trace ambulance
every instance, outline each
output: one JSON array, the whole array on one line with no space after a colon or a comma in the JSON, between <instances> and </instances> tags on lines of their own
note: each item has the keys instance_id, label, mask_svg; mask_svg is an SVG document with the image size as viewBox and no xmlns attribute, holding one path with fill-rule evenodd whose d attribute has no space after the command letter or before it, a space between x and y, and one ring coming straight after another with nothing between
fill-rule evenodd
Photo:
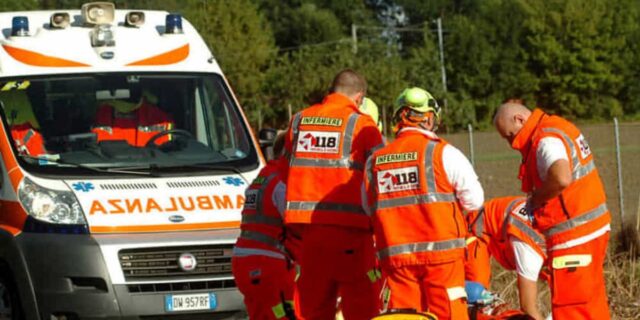
<instances>
[{"instance_id":1,"label":"ambulance","mask_svg":"<svg viewBox=\"0 0 640 320\"><path fill-rule=\"evenodd\" d=\"M244 303L231 274L231 252L237 236L245 189L264 163L258 139L254 138L246 119L212 53L192 25L180 15L159 11L118 10L109 2L85 3L80 10L0 12L0 221L0 319L222 319L235 318Z\"/></svg>"}]
</instances>

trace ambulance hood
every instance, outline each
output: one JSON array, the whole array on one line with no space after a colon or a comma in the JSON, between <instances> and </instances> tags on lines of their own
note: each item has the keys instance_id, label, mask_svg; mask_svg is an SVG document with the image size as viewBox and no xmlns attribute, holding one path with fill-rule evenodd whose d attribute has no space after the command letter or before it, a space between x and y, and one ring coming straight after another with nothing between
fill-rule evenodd
<instances>
[{"instance_id":1,"label":"ambulance hood","mask_svg":"<svg viewBox=\"0 0 640 320\"><path fill-rule=\"evenodd\" d=\"M179 231L232 228L239 227L240 213L244 204L244 191L248 183L241 175L224 175L218 176L143 179L127 180L66 180L65 182L75 194L84 212L91 233L117 233Z\"/></svg>"}]
</instances>

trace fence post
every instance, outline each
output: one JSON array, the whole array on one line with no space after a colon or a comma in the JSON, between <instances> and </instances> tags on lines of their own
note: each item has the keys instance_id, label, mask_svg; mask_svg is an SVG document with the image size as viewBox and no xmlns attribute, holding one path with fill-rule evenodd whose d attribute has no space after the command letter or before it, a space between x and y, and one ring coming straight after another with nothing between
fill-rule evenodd
<instances>
[{"instance_id":1,"label":"fence post","mask_svg":"<svg viewBox=\"0 0 640 320\"><path fill-rule=\"evenodd\" d=\"M614 116L614 131L615 135L616 157L617 169L618 183L619 197L619 201L621 220L621 226L624 227L624 210L625 212L624 204L623 181L622 172L621 157L620 152L619 129L618 119Z\"/></svg>"},{"instance_id":2,"label":"fence post","mask_svg":"<svg viewBox=\"0 0 640 320\"><path fill-rule=\"evenodd\" d=\"M473 132L473 128L471 124L470 123L468 124L469 142L470 158L472 166L475 167L475 160L474 147Z\"/></svg>"}]
</instances>

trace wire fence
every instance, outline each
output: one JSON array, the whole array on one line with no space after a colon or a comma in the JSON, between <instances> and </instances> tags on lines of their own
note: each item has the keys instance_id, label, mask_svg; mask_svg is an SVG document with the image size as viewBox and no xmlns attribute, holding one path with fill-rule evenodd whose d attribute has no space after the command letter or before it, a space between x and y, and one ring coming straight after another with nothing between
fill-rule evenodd
<instances>
[{"instance_id":1,"label":"wire fence","mask_svg":"<svg viewBox=\"0 0 640 320\"><path fill-rule=\"evenodd\" d=\"M612 214L614 229L618 229L624 224L632 224L636 229L640 229L640 160L640 123L622 123L618 124L619 138L616 139L614 122L609 123L578 125L594 153L597 168L604 184L609 208ZM485 190L485 195L487 199L495 197L520 194L520 182L517 178L518 169L521 159L519 152L511 149L507 142L494 131L484 132L473 132L470 127L467 132L442 135L445 139L465 153L474 164L477 173Z\"/></svg>"}]
</instances>

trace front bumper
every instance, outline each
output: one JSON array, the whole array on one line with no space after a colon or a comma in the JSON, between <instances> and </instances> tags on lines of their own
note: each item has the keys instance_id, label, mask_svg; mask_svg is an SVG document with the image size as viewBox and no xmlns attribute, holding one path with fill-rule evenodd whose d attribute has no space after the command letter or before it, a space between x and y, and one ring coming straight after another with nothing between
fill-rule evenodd
<instances>
[{"instance_id":1,"label":"front bumper","mask_svg":"<svg viewBox=\"0 0 640 320\"><path fill-rule=\"evenodd\" d=\"M125 280L119 267L119 261L114 261L113 252L123 248L133 248L151 246L189 245L218 243L222 239L227 242L234 237L227 234L217 240L206 234L193 232L155 235L112 235L104 237L99 235L74 235L22 233L16 239L19 249L22 253L35 295L35 299L41 319L102 319L109 318L132 319L200 319L232 319L238 311L243 309L242 296L234 285L228 284L232 279L226 279L227 285L223 288L210 285L172 291L170 285L176 285L169 279L162 281L162 286L147 291L131 290L133 285ZM165 311L164 301L167 294L186 294L213 291L217 297L218 305L214 311L200 312L178 312L170 314ZM204 279L206 284L214 284L220 279L214 278ZM153 281L137 282L137 285L154 286ZM203 281L181 280L186 286L190 283L203 283ZM27 284L18 283L19 287Z\"/></svg>"}]
</instances>

